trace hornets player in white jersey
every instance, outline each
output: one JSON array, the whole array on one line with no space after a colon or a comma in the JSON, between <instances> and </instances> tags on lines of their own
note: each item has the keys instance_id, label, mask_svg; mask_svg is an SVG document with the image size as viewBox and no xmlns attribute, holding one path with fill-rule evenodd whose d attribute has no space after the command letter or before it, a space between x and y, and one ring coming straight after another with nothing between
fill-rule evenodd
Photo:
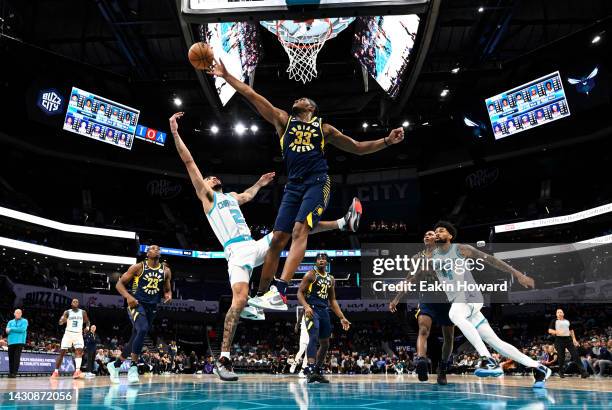
<instances>
[{"instance_id":1,"label":"hornets player in white jersey","mask_svg":"<svg viewBox=\"0 0 612 410\"><path fill-rule=\"evenodd\" d=\"M294 373L300 361L303 357L303 360L300 373L299 374L300 377L307 377L304 373L304 369L306 369L308 365L308 359L306 355L306 351L309 343L309 335L308 330L306 324L304 310L301 306L298 306L298 311L296 312L297 320L294 329L295 329L295 333L300 335L299 340L299 348L294 358L294 362L290 368L290 373Z\"/></svg>"},{"instance_id":2,"label":"hornets player in white jersey","mask_svg":"<svg viewBox=\"0 0 612 410\"><path fill-rule=\"evenodd\" d=\"M457 289L456 285L460 282L475 283L470 270L466 268L466 258L481 262L500 271L510 274L523 286L527 288L534 288L534 280L520 272L506 263L471 246L462 244L454 244L450 242L457 237L457 230L450 222L440 221L434 226L437 248L432 252L431 261L439 282L445 286L447 296L451 305L449 312L450 319L460 330L481 356L480 366L475 370L475 375L480 377L499 376L504 375L501 367L488 350L485 343L502 355L533 369L535 380L534 387L543 389L546 379L552 374L550 369L520 352L517 348L502 340L497 336L481 312L483 297L480 291L465 292ZM457 268L461 267L462 273Z\"/></svg>"},{"instance_id":3,"label":"hornets player in white jersey","mask_svg":"<svg viewBox=\"0 0 612 410\"><path fill-rule=\"evenodd\" d=\"M260 189L272 182L275 173L264 174L254 185L241 193L224 193L222 183L219 178L213 176L203 177L192 156L178 133L178 121L185 113L179 112L170 117L170 127L178 153L185 165L197 195L202 203L204 212L216 236L223 247L228 264L229 279L232 290L232 303L226 315L221 350L221 357L215 364L215 372L223 381L236 381L239 377L231 371L230 349L239 319L247 304L250 277L254 268L263 264L270 245L272 233L257 241L252 239L250 230L240 209L241 205L252 200ZM320 232L344 228L350 225L352 230L357 229L359 218L355 218L355 211L352 206L345 216L335 221L322 221L310 233ZM246 318L263 319L263 312L259 309L250 306ZM359 200L354 199L353 203Z\"/></svg>"},{"instance_id":4,"label":"hornets player in white jersey","mask_svg":"<svg viewBox=\"0 0 612 410\"><path fill-rule=\"evenodd\" d=\"M89 329L89 320L87 312L79 308L79 300L75 298L71 302L71 309L65 311L62 315L59 321L59 326L66 325L65 332L60 345L60 353L56 360L56 364L55 369L51 377L53 379L59 377L59 370L63 361L63 357L69 349L75 348L75 371L72 378L78 379L81 375L80 367L81 367L84 344L83 333L83 325Z\"/></svg>"}]
</instances>

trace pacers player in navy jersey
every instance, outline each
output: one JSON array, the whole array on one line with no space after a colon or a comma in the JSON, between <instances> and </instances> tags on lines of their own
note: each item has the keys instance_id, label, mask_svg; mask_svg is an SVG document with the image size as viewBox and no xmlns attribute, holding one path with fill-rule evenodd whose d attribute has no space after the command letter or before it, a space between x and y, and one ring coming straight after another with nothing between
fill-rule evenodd
<instances>
[{"instance_id":1,"label":"pacers player in navy jersey","mask_svg":"<svg viewBox=\"0 0 612 410\"><path fill-rule=\"evenodd\" d=\"M418 309L416 315L419 329L416 346L417 353L416 364L416 371L419 381L428 381L427 342L433 322L441 326L443 337L442 353L437 372L437 383L441 385L447 385L446 373L450 363L454 339L454 325L449 317L450 304L444 294L434 296L428 293L427 299L428 303L419 302ZM436 236L434 231L430 230L425 233L423 239L424 249L418 253L414 255L412 259L420 259L425 260L431 257L436 247ZM414 275L410 274L406 279L407 283L423 280L435 280L435 272L432 276L431 272L423 270ZM389 308L391 312L395 313L402 297L407 291L400 291L390 303ZM425 296L421 294L422 299Z\"/></svg>"},{"instance_id":2,"label":"pacers player in navy jersey","mask_svg":"<svg viewBox=\"0 0 612 410\"><path fill-rule=\"evenodd\" d=\"M328 256L324 253L319 253L316 258L316 264L315 269L308 272L302 279L297 295L299 303L304 307L305 323L309 336L307 351L308 365L308 382L330 383L322 374L322 368L329 346L329 340L332 330L329 312L330 307L339 319L344 330L348 330L351 324L344 316L336 300L333 276L327 272ZM317 343L321 344L317 351Z\"/></svg>"},{"instance_id":3,"label":"pacers player in navy jersey","mask_svg":"<svg viewBox=\"0 0 612 410\"><path fill-rule=\"evenodd\" d=\"M331 144L344 151L354 154L361 155L373 153L402 141L404 137L403 127L392 130L388 136L376 140L359 142L347 136L317 116L317 104L309 98L300 98L294 101L290 115L285 111L275 107L266 99L251 88L228 72L222 62L215 60L215 65L208 70L209 74L221 77L239 93L252 103L263 118L274 126L280 138L280 145L287 169L288 179L275 224L269 250L266 256L257 297L248 300L250 306L280 310L287 310L286 299L286 288L303 259L307 246L307 238L310 231L315 228L328 204L330 196L331 183L328 174L328 165L323 153L327 143ZM290 239L292 243L280 279L275 280L275 285L267 292L278 268L280 254ZM361 213L361 204L354 200L353 208L356 221ZM348 229L353 230L353 222L349 221Z\"/></svg>"},{"instance_id":4,"label":"pacers player in navy jersey","mask_svg":"<svg viewBox=\"0 0 612 410\"><path fill-rule=\"evenodd\" d=\"M239 206L252 200L261 188L273 181L274 173L265 174L251 187L241 193L231 192L227 194L223 192L223 184L219 178L212 176L204 178L178 132L178 120L185 114L181 112L174 114L169 121L176 148L187 169L191 181L202 204L203 210L215 235L223 247L228 264L228 271L232 295L232 303L226 315L221 350L221 356L215 364L214 372L224 381L235 381L239 378L232 370L230 351L233 339L240 317L262 321L265 317L261 309L246 305L248 297L248 286L253 269L261 265L270 246L271 233L256 241L252 239L250 229ZM356 230L358 223L350 209L345 216L335 221L322 221L311 233L339 229L351 223Z\"/></svg>"},{"instance_id":5,"label":"pacers player in navy jersey","mask_svg":"<svg viewBox=\"0 0 612 410\"><path fill-rule=\"evenodd\" d=\"M112 383L119 383L119 368L126 358L131 357L131 366L128 372L128 382L135 383L139 382L137 365L142 349L145 337L151 328L156 314L158 305L163 300L164 304L170 302L172 298L171 285L171 273L170 268L160 261L160 248L157 244L148 247L145 260L132 266L121 276L116 285L117 291L126 299L128 315L133 327L131 336L120 356L115 362L110 362L107 367Z\"/></svg>"}]
</instances>

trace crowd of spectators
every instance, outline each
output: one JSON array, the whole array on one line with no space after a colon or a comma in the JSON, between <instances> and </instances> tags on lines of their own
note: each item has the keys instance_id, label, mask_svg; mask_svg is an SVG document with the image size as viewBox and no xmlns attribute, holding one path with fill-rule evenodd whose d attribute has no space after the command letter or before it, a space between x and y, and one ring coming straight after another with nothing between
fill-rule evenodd
<instances>
[{"instance_id":1,"label":"crowd of spectators","mask_svg":"<svg viewBox=\"0 0 612 410\"><path fill-rule=\"evenodd\" d=\"M373 232L407 232L408 229L406 223L402 221L394 221L390 222L382 220L378 221L373 220L369 225L369 230Z\"/></svg>"}]
</instances>

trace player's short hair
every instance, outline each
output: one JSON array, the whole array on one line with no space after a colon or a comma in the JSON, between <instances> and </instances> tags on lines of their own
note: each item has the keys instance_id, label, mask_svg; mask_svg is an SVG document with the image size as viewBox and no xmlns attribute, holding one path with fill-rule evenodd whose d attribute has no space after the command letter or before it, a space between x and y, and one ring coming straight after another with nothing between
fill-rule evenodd
<instances>
[{"instance_id":1,"label":"player's short hair","mask_svg":"<svg viewBox=\"0 0 612 410\"><path fill-rule=\"evenodd\" d=\"M328 254L323 252L320 252L316 254L315 260L317 260L321 257L325 257L325 259L329 261L329 257Z\"/></svg>"},{"instance_id":2,"label":"player's short hair","mask_svg":"<svg viewBox=\"0 0 612 410\"><path fill-rule=\"evenodd\" d=\"M453 237L453 239L456 239L457 235L457 230L455 226L451 223L447 221L438 221L434 226L434 230L440 227L441 228L445 228Z\"/></svg>"}]
</instances>

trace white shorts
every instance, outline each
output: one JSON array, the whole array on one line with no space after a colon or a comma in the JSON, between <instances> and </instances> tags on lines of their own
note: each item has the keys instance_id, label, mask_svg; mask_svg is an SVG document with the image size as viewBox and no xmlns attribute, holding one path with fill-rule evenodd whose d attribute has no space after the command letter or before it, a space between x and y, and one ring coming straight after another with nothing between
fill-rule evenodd
<instances>
[{"instance_id":1,"label":"white shorts","mask_svg":"<svg viewBox=\"0 0 612 410\"><path fill-rule=\"evenodd\" d=\"M83 349L84 345L83 333L71 332L66 331L61 341L61 346L60 344L61 349L69 349L73 347L76 349Z\"/></svg>"},{"instance_id":2,"label":"white shorts","mask_svg":"<svg viewBox=\"0 0 612 410\"><path fill-rule=\"evenodd\" d=\"M462 312L468 320L471 323L477 328L484 323L488 323L481 311L484 303L473 303L453 302L450 309L458 310Z\"/></svg>"},{"instance_id":3,"label":"white shorts","mask_svg":"<svg viewBox=\"0 0 612 410\"><path fill-rule=\"evenodd\" d=\"M228 261L228 269L230 284L232 286L236 283L244 282L249 283L252 272L254 268L262 265L269 247L272 237L272 233L270 233L257 241L252 240L243 242L239 242L228 246L225 251L226 258Z\"/></svg>"},{"instance_id":4,"label":"white shorts","mask_svg":"<svg viewBox=\"0 0 612 410\"><path fill-rule=\"evenodd\" d=\"M300 337L300 341L299 342L300 346L307 346L309 342L309 334L307 329L306 326L304 318L302 318L301 325Z\"/></svg>"}]
</instances>

